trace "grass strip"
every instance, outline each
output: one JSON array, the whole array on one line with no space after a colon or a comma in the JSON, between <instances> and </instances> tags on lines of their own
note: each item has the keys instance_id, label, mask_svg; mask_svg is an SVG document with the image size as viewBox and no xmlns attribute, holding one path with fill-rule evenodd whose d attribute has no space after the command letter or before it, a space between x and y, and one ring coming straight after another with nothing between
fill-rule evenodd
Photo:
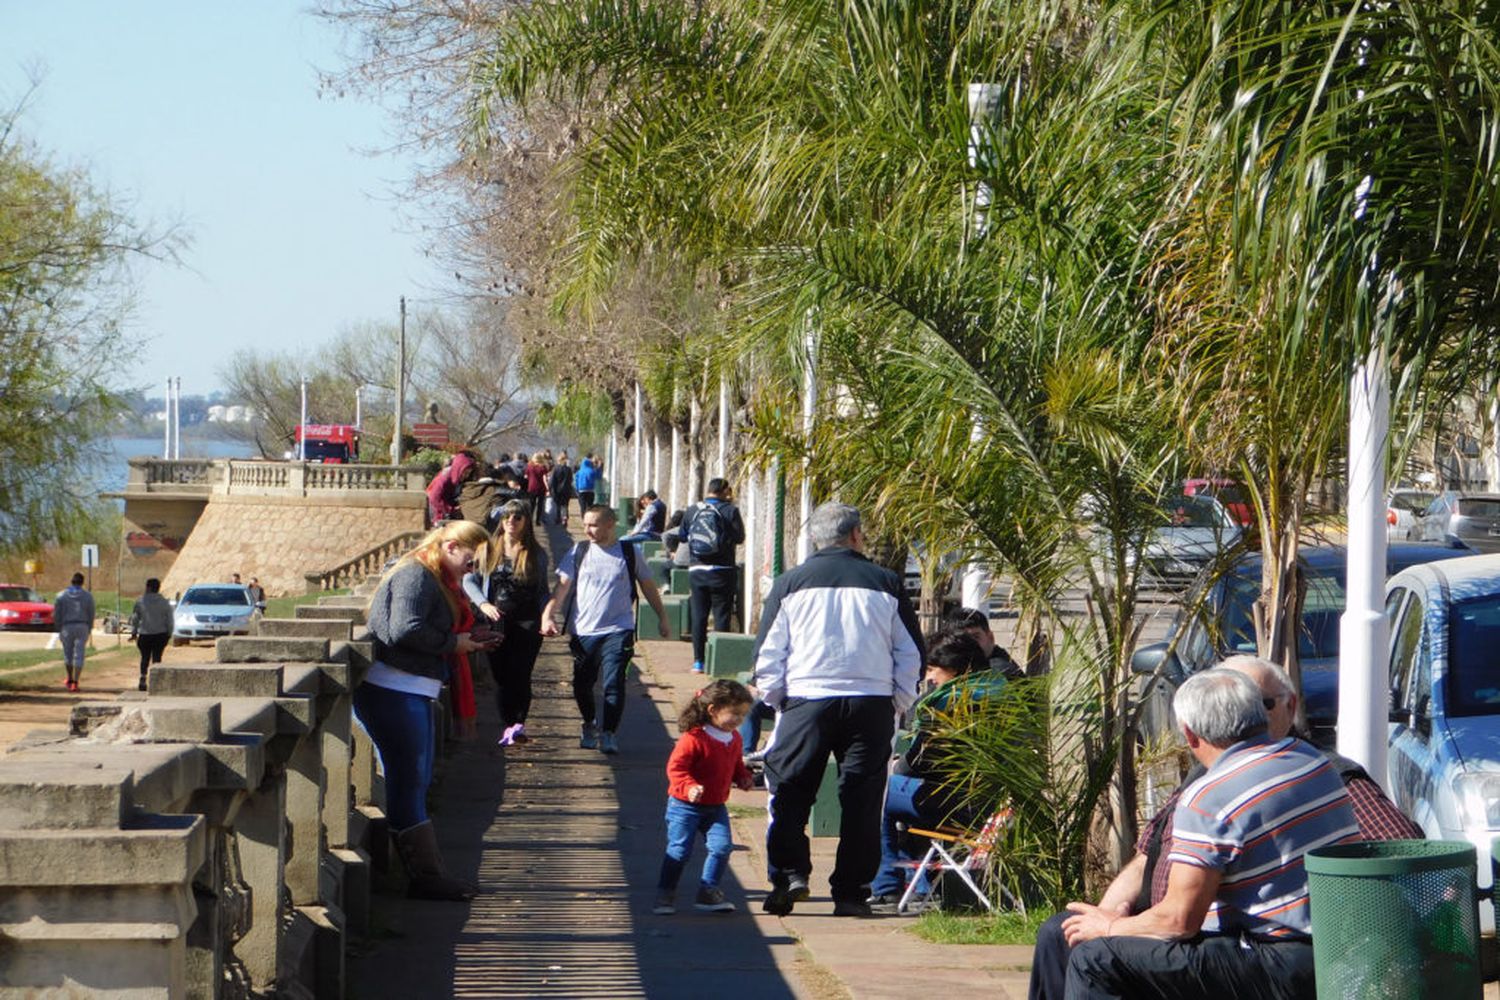
<instances>
[{"instance_id":1,"label":"grass strip","mask_svg":"<svg viewBox=\"0 0 1500 1000\"><path fill-rule=\"evenodd\" d=\"M1037 929L1051 914L1034 909L1023 915L1015 912L968 914L938 911L925 913L918 918L911 927L912 932L925 941L942 944L1020 945L1031 946L1035 944Z\"/></svg>"}]
</instances>

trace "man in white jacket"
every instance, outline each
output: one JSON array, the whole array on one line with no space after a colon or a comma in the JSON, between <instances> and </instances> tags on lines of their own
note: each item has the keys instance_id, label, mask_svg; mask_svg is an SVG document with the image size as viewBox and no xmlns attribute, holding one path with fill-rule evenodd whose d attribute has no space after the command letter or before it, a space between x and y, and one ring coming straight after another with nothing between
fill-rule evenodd
<instances>
[{"instance_id":1,"label":"man in white jacket","mask_svg":"<svg viewBox=\"0 0 1500 1000\"><path fill-rule=\"evenodd\" d=\"M764 911L783 916L809 896L810 852L806 826L830 753L839 761L840 837L830 882L835 916L869 916L868 887L880 865L880 817L896 715L914 703L924 653L917 620L898 575L863 556L864 536L857 507L831 502L816 509L808 524L815 552L806 562L778 578L766 601L756 647L755 682L764 701L778 712L774 738L764 760L770 792L766 856L772 889L763 903Z\"/></svg>"}]
</instances>

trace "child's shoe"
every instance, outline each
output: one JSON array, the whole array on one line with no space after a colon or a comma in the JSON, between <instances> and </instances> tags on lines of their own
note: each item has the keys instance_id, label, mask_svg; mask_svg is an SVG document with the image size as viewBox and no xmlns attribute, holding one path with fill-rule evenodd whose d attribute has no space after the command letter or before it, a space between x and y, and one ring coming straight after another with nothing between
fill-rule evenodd
<instances>
[{"instance_id":1,"label":"child's shoe","mask_svg":"<svg viewBox=\"0 0 1500 1000\"><path fill-rule=\"evenodd\" d=\"M498 741L499 745L506 746L517 744L524 744L530 739L526 736L523 723L516 723L506 728L503 734Z\"/></svg>"},{"instance_id":2,"label":"child's shoe","mask_svg":"<svg viewBox=\"0 0 1500 1000\"><path fill-rule=\"evenodd\" d=\"M735 905L726 899L722 890L715 886L700 885L695 899L694 908L699 911L710 912L731 912L735 911Z\"/></svg>"},{"instance_id":3,"label":"child's shoe","mask_svg":"<svg viewBox=\"0 0 1500 1000\"><path fill-rule=\"evenodd\" d=\"M675 892L668 890L659 890L652 911L653 915L672 915L676 913L675 900Z\"/></svg>"}]
</instances>

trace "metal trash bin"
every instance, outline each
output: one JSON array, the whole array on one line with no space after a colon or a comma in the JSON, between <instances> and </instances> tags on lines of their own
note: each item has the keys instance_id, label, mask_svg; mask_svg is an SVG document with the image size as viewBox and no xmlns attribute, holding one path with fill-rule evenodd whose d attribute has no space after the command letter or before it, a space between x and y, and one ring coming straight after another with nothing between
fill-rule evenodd
<instances>
[{"instance_id":1,"label":"metal trash bin","mask_svg":"<svg viewBox=\"0 0 1500 1000\"><path fill-rule=\"evenodd\" d=\"M1313 850L1304 859L1309 888L1317 991L1319 1000L1395 1000L1439 997L1445 1000L1478 1000L1482 994L1476 890L1476 854L1472 844L1460 841L1396 840L1358 842Z\"/></svg>"}]
</instances>

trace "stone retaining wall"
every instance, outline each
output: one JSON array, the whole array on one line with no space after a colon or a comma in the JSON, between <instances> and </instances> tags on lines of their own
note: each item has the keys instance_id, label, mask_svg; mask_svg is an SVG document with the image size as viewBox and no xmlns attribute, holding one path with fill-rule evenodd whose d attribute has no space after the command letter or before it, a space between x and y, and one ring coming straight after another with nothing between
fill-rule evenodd
<instances>
[{"instance_id":1,"label":"stone retaining wall","mask_svg":"<svg viewBox=\"0 0 1500 1000\"><path fill-rule=\"evenodd\" d=\"M352 718L351 693L368 665L368 644L350 640L341 637L274 637L225 640L218 655L239 661L158 666L150 672L150 694L128 693L116 701L75 705L69 736L37 735L0 757L0 996L215 998L343 996L346 937L367 927L372 853L384 854L383 798L372 747ZM302 663L277 660L288 652L310 657Z\"/></svg>"},{"instance_id":2,"label":"stone retaining wall","mask_svg":"<svg viewBox=\"0 0 1500 1000\"><path fill-rule=\"evenodd\" d=\"M191 534L163 579L163 592L171 596L197 582L227 582L232 572L240 572L246 582L255 575L270 595L299 594L305 590L305 573L330 568L401 532L423 529L426 499L422 493L396 495L387 493L375 498L349 494L304 497L211 495Z\"/></svg>"}]
</instances>

